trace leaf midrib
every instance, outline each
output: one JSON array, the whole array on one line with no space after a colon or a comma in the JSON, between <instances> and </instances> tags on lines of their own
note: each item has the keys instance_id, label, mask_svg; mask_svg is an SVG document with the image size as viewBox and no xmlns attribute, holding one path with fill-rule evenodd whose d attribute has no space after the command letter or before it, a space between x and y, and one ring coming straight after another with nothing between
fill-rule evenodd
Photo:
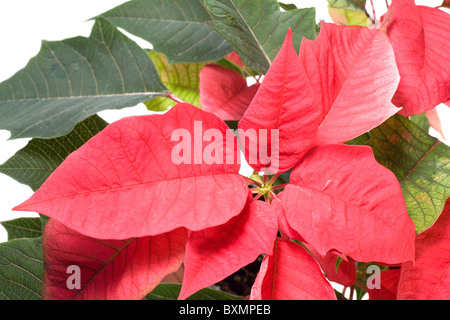
<instances>
[{"instance_id":1,"label":"leaf midrib","mask_svg":"<svg viewBox=\"0 0 450 320\"><path fill-rule=\"evenodd\" d=\"M435 148L437 146L441 143L440 142L438 139L425 153L416 163L412 169L408 171L408 172L405 176L400 182L400 185L404 186L403 185L403 184L406 180L417 168L425 159Z\"/></svg>"},{"instance_id":2,"label":"leaf midrib","mask_svg":"<svg viewBox=\"0 0 450 320\"><path fill-rule=\"evenodd\" d=\"M134 241L138 238L132 238L125 242L125 243L121 248L117 249L117 250L108 260L104 262L103 266L98 269L94 274L82 287L72 298L71 300L75 300L78 296L84 292L84 291L92 281L94 281L97 276L113 261L116 257Z\"/></svg>"},{"instance_id":3,"label":"leaf midrib","mask_svg":"<svg viewBox=\"0 0 450 320\"><path fill-rule=\"evenodd\" d=\"M181 177L145 182L138 183L122 186L110 188L98 189L77 193L70 195L61 196L39 201L36 201L28 204L22 208L21 205L18 206L14 209L19 210L25 209L29 206L54 201L62 199L72 198L80 196L87 195L95 193L99 193L107 191L114 191L124 189L131 189L135 187L149 185L163 182L179 180L194 178L205 177L230 176L229 175L241 176L237 173L228 173L216 174L210 173L212 174L194 175L196 176Z\"/></svg>"},{"instance_id":4,"label":"leaf midrib","mask_svg":"<svg viewBox=\"0 0 450 320\"><path fill-rule=\"evenodd\" d=\"M253 29L249 26L247 22L244 18L241 13L238 9L234 2L234 0L229 0L230 2L233 6L235 10L239 15L239 16L244 23L248 30L251 34L263 54L269 65L269 67L272 63L269 57L265 51L262 45L258 39L253 31ZM262 16L259 18L262 19L263 15L262 13ZM264 6L263 5L262 10L264 10ZM264 2L261 3L264 4Z\"/></svg>"},{"instance_id":5,"label":"leaf midrib","mask_svg":"<svg viewBox=\"0 0 450 320\"><path fill-rule=\"evenodd\" d=\"M60 100L82 99L99 98L111 98L127 96L131 96L152 95L163 95L169 91L162 91L160 92L141 92L123 93L94 95L74 96L53 97L37 98L33 97L33 98L7 99L9 100L0 100L0 103L17 102L43 101Z\"/></svg>"}]
</instances>

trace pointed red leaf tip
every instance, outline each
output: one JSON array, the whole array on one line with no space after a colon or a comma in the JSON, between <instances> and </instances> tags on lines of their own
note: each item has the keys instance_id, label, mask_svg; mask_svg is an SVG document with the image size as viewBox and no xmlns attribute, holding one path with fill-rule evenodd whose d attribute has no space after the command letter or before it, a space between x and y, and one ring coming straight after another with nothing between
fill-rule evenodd
<instances>
[{"instance_id":1,"label":"pointed red leaf tip","mask_svg":"<svg viewBox=\"0 0 450 320\"><path fill-rule=\"evenodd\" d=\"M226 60L227 59L233 63L237 66L241 68L245 67L244 66L244 64L239 56L236 52L232 52L226 56Z\"/></svg>"},{"instance_id":2,"label":"pointed red leaf tip","mask_svg":"<svg viewBox=\"0 0 450 320\"><path fill-rule=\"evenodd\" d=\"M290 184L284 189L282 203L287 223L295 230L323 257L328 251L335 250L348 256L357 261L375 261L388 264L400 263L414 259L414 248L415 226L408 214L400 185L394 174L376 161L369 146L327 145L313 148L298 166L292 170Z\"/></svg>"},{"instance_id":3,"label":"pointed red leaf tip","mask_svg":"<svg viewBox=\"0 0 450 320\"><path fill-rule=\"evenodd\" d=\"M261 267L251 291L250 300L336 300L336 296L333 288L323 275L319 265L315 259L300 245L289 240L278 238L276 242L273 255L267 255L263 260Z\"/></svg>"},{"instance_id":4,"label":"pointed red leaf tip","mask_svg":"<svg viewBox=\"0 0 450 320\"><path fill-rule=\"evenodd\" d=\"M440 216L434 225L416 237L416 257L415 264L409 262L402 264L398 290L397 299L402 300L450 300L450 198L449 198Z\"/></svg>"},{"instance_id":5,"label":"pointed red leaf tip","mask_svg":"<svg viewBox=\"0 0 450 320\"><path fill-rule=\"evenodd\" d=\"M279 230L282 233L287 237L292 240L294 240L299 241L304 243L306 242L297 231L290 227L290 226L286 219L283 207L282 202L283 191L278 194L276 198L272 200L271 204L277 216Z\"/></svg>"},{"instance_id":6,"label":"pointed red leaf tip","mask_svg":"<svg viewBox=\"0 0 450 320\"><path fill-rule=\"evenodd\" d=\"M320 124L315 141L316 145L345 142L358 136L374 128L399 111L391 102L400 80L393 49L386 34L378 29L354 26L340 26L322 22L320 33L314 42L306 39L301 41L300 58L316 96L315 106L321 110Z\"/></svg>"},{"instance_id":7,"label":"pointed red leaf tip","mask_svg":"<svg viewBox=\"0 0 450 320\"><path fill-rule=\"evenodd\" d=\"M272 254L273 248L278 231L276 217L270 205L262 201L253 201L251 199L241 214L223 225L191 233L186 249L185 268L184 277L179 299L185 299L197 291L220 281L257 259L260 254Z\"/></svg>"},{"instance_id":8,"label":"pointed red leaf tip","mask_svg":"<svg viewBox=\"0 0 450 320\"><path fill-rule=\"evenodd\" d=\"M437 106L450 98L450 61L447 55L450 49L450 15L440 9L421 6L416 6L414 0L393 0L389 10L382 18L387 24L387 33L394 49L401 80L397 91L393 99L395 105L404 108L399 112L405 116L420 114Z\"/></svg>"},{"instance_id":9,"label":"pointed red leaf tip","mask_svg":"<svg viewBox=\"0 0 450 320\"><path fill-rule=\"evenodd\" d=\"M332 251L327 252L325 256L320 255L313 247L307 244L304 244L306 248L312 256L316 259L324 273L326 278L330 281L332 281L342 285L345 287L349 287L355 284L356 278L356 267L355 262L353 259L344 256L338 267L337 266L337 260L340 255L339 255Z\"/></svg>"},{"instance_id":10,"label":"pointed red leaf tip","mask_svg":"<svg viewBox=\"0 0 450 320\"><path fill-rule=\"evenodd\" d=\"M241 119L245 111L259 88L260 84L256 83L248 87L245 79L237 71L218 65L212 64L204 67L200 73L200 104L203 110L213 113L223 120L233 120L237 121Z\"/></svg>"},{"instance_id":11,"label":"pointed red leaf tip","mask_svg":"<svg viewBox=\"0 0 450 320\"><path fill-rule=\"evenodd\" d=\"M248 189L246 181L238 173L240 166L238 162L240 155L236 137L218 117L187 104L179 104L165 114L129 117L113 123L68 157L32 197L14 210L35 211L50 217L87 236L104 239L123 239L161 234L182 227L192 230L198 230L222 224L241 212L247 200Z\"/></svg>"},{"instance_id":12,"label":"pointed red leaf tip","mask_svg":"<svg viewBox=\"0 0 450 320\"><path fill-rule=\"evenodd\" d=\"M440 134L443 139L446 139L446 137L444 133L440 116L438 112L437 108L433 108L433 109L426 111L426 116L430 125L430 127Z\"/></svg>"},{"instance_id":13,"label":"pointed red leaf tip","mask_svg":"<svg viewBox=\"0 0 450 320\"><path fill-rule=\"evenodd\" d=\"M135 238L126 240L100 240L84 236L60 223L54 220L50 219L45 226L43 238L44 262L44 270L42 294L44 299L57 300L139 300L155 288L165 276L177 270L183 261L187 236L187 231L181 228L167 233L152 237Z\"/></svg>"},{"instance_id":14,"label":"pointed red leaf tip","mask_svg":"<svg viewBox=\"0 0 450 320\"><path fill-rule=\"evenodd\" d=\"M283 44L267 73L264 78L261 86L239 124L239 135L247 161L252 168L258 171L269 171L273 173L279 173L289 170L300 160L310 146L317 132L319 116L319 111L314 104L313 91L309 83L305 72L292 43L292 31L289 29Z\"/></svg>"}]
</instances>

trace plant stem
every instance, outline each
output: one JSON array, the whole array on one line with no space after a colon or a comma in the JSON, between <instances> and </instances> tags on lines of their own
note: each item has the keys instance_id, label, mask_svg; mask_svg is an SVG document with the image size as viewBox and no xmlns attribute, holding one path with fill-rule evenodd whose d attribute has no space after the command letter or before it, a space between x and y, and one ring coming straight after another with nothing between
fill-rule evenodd
<instances>
[{"instance_id":1,"label":"plant stem","mask_svg":"<svg viewBox=\"0 0 450 320\"><path fill-rule=\"evenodd\" d=\"M279 230L281 237L281 238L285 239L289 239L285 233L280 229Z\"/></svg>"},{"instance_id":2,"label":"plant stem","mask_svg":"<svg viewBox=\"0 0 450 320\"><path fill-rule=\"evenodd\" d=\"M270 203L269 201L270 205L274 199L278 199L275 193L271 190L269 194L270 196Z\"/></svg>"},{"instance_id":3,"label":"plant stem","mask_svg":"<svg viewBox=\"0 0 450 320\"><path fill-rule=\"evenodd\" d=\"M355 285L356 285L361 288L365 290L367 293L368 289L361 281L357 280L355 281Z\"/></svg>"},{"instance_id":4,"label":"plant stem","mask_svg":"<svg viewBox=\"0 0 450 320\"><path fill-rule=\"evenodd\" d=\"M186 102L172 93L168 92L170 93L166 93L166 97L169 98L178 103L186 103Z\"/></svg>"},{"instance_id":5,"label":"plant stem","mask_svg":"<svg viewBox=\"0 0 450 320\"><path fill-rule=\"evenodd\" d=\"M277 185L272 187L272 190L276 190L279 189L284 188L289 184L287 183L285 184Z\"/></svg>"},{"instance_id":6,"label":"plant stem","mask_svg":"<svg viewBox=\"0 0 450 320\"><path fill-rule=\"evenodd\" d=\"M252 179L248 177L245 177L244 175L244 177L247 181L248 182L251 184L253 184L259 187L262 187L262 184L259 182Z\"/></svg>"},{"instance_id":7,"label":"plant stem","mask_svg":"<svg viewBox=\"0 0 450 320\"><path fill-rule=\"evenodd\" d=\"M272 186L272 184L276 181L279 176L279 174L274 175L269 181L268 184L270 186Z\"/></svg>"},{"instance_id":8,"label":"plant stem","mask_svg":"<svg viewBox=\"0 0 450 320\"><path fill-rule=\"evenodd\" d=\"M373 15L373 19L374 23L375 23L377 19L376 18L375 8L374 5L373 0L370 0L371 5L372 7Z\"/></svg>"},{"instance_id":9,"label":"plant stem","mask_svg":"<svg viewBox=\"0 0 450 320\"><path fill-rule=\"evenodd\" d=\"M259 192L259 188L251 188L250 191L254 194L260 193Z\"/></svg>"},{"instance_id":10,"label":"plant stem","mask_svg":"<svg viewBox=\"0 0 450 320\"><path fill-rule=\"evenodd\" d=\"M252 200L255 201L259 200L260 197L263 196L262 193L258 193L258 195Z\"/></svg>"},{"instance_id":11,"label":"plant stem","mask_svg":"<svg viewBox=\"0 0 450 320\"><path fill-rule=\"evenodd\" d=\"M356 290L354 290L355 288L353 284L350 289L350 293L349 300L353 300L354 291Z\"/></svg>"}]
</instances>

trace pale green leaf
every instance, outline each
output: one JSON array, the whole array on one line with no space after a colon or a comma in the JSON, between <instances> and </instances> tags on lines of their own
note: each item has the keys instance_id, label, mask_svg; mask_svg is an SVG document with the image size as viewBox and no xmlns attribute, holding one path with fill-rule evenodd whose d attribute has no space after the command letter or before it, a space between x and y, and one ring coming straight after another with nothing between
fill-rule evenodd
<instances>
[{"instance_id":1,"label":"pale green leaf","mask_svg":"<svg viewBox=\"0 0 450 320\"><path fill-rule=\"evenodd\" d=\"M365 12L366 0L328 0L329 5L334 8L341 8L354 11L360 11Z\"/></svg>"},{"instance_id":2,"label":"pale green leaf","mask_svg":"<svg viewBox=\"0 0 450 320\"><path fill-rule=\"evenodd\" d=\"M342 8L334 8L328 5L328 11L330 16L335 24L342 25L349 25L347 26L353 25L367 27L371 25L372 23L370 19L365 12L357 11L350 10Z\"/></svg>"},{"instance_id":3,"label":"pale green leaf","mask_svg":"<svg viewBox=\"0 0 450 320\"><path fill-rule=\"evenodd\" d=\"M438 140L430 136L412 121L400 115L395 115L381 125L370 132L370 139L368 143L372 148L377 161L392 171L400 182L408 212L416 226L416 233L420 233L432 226L441 213L447 199L450 195L450 148Z\"/></svg>"},{"instance_id":4,"label":"pale green leaf","mask_svg":"<svg viewBox=\"0 0 450 320\"><path fill-rule=\"evenodd\" d=\"M162 53L150 52L149 54L157 69L160 77L163 83L170 91L173 94L184 101L200 108L200 93L199 86L200 82L199 73L206 63L188 63L168 64L168 60ZM165 111L176 104L172 99L165 97L158 97L145 103L148 109L154 111Z\"/></svg>"}]
</instances>

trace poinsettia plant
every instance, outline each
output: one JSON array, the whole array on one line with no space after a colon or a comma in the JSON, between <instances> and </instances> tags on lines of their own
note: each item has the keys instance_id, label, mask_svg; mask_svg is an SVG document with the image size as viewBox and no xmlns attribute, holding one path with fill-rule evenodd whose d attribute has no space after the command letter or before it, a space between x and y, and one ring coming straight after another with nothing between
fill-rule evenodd
<instances>
[{"instance_id":1,"label":"poinsettia plant","mask_svg":"<svg viewBox=\"0 0 450 320\"><path fill-rule=\"evenodd\" d=\"M439 8L417 6L413 0L393 0L380 19L367 13L365 0L330 2L329 11L336 23L316 22L314 9L301 9L272 0L215 0L175 1L133 0L96 17L91 36L44 43L40 52L26 67L0 86L0 127L11 131L12 138L31 137L29 144L0 167L0 171L33 188L34 194L14 210L38 212L42 218L18 219L4 224L11 240L0 245L0 258L10 262L0 268L0 298L42 299L201 299L205 298L267 300L304 299L336 300L346 297L335 289L335 283L351 290L351 297L377 299L450 299L450 151L447 145L427 133L430 126L438 130L441 123L435 107L450 100L450 63L445 54L450 51L450 16ZM123 108L142 102L147 106L150 115L127 117L109 124L96 115L101 110ZM226 290L226 280L256 263L257 270L244 294ZM149 41L154 48L146 51L120 32L118 27ZM254 172L245 175L240 167L245 160Z\"/></svg>"}]
</instances>

